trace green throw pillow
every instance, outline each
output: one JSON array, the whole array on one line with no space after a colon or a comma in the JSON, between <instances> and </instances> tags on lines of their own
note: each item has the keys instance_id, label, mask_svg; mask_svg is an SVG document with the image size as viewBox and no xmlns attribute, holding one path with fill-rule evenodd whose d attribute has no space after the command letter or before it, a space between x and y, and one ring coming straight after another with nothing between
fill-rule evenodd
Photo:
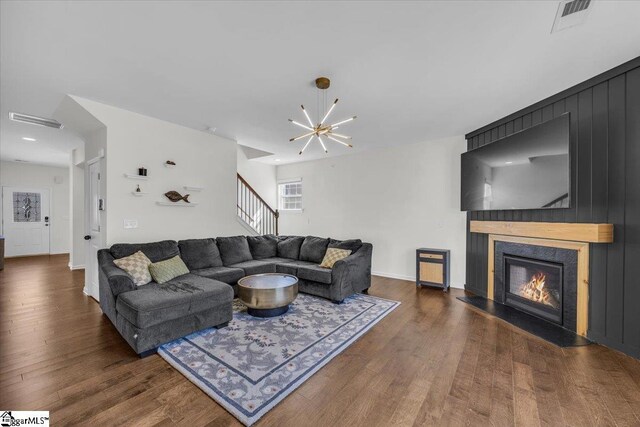
<instances>
[{"instance_id":1,"label":"green throw pillow","mask_svg":"<svg viewBox=\"0 0 640 427\"><path fill-rule=\"evenodd\" d=\"M181 275L189 273L188 268L180 257L179 255L163 261L152 263L148 266L150 274L156 283L161 284Z\"/></svg>"}]
</instances>

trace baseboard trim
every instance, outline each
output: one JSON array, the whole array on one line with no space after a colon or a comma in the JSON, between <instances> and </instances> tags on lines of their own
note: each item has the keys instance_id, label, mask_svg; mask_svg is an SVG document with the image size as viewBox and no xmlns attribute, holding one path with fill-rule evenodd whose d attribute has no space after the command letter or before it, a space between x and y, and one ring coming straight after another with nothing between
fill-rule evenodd
<instances>
[{"instance_id":1,"label":"baseboard trim","mask_svg":"<svg viewBox=\"0 0 640 427\"><path fill-rule=\"evenodd\" d=\"M34 257L47 256L55 255L57 254L47 253L41 253L37 254L33 254L17 255L13 255L9 256L5 255L4 257L5 259L22 258Z\"/></svg>"},{"instance_id":2,"label":"baseboard trim","mask_svg":"<svg viewBox=\"0 0 640 427\"><path fill-rule=\"evenodd\" d=\"M82 292L88 297L95 301L95 302L99 304L99 300L94 297L88 293L87 289L88 288L84 287Z\"/></svg>"},{"instance_id":3,"label":"baseboard trim","mask_svg":"<svg viewBox=\"0 0 640 427\"><path fill-rule=\"evenodd\" d=\"M402 280L410 281L415 282L415 276L399 275L400 274L382 272L376 271L372 271L372 275Z\"/></svg>"},{"instance_id":4,"label":"baseboard trim","mask_svg":"<svg viewBox=\"0 0 640 427\"><path fill-rule=\"evenodd\" d=\"M394 279L409 281L415 283L415 276L403 275L393 273L389 273L376 271L372 271L371 275L377 276ZM450 288L460 289L464 289L465 288L458 285L450 284Z\"/></svg>"}]
</instances>

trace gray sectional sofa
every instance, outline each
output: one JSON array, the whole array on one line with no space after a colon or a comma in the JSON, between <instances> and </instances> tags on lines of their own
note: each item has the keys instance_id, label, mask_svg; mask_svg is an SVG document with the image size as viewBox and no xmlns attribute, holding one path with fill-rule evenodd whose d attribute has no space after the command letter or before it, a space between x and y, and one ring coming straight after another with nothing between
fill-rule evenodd
<instances>
[{"instance_id":1,"label":"gray sectional sofa","mask_svg":"<svg viewBox=\"0 0 640 427\"><path fill-rule=\"evenodd\" d=\"M117 244L98 252L100 300L102 310L134 350L141 355L154 351L160 345L202 329L225 326L232 319L232 301L237 292L237 280L248 275L279 272L295 275L299 280L299 291L329 299L338 303L354 293L367 291L371 282L372 245L358 240L338 240L309 236L266 236L240 236L168 241L140 244ZM162 284L152 283L136 287L131 277L114 264L113 260L131 255L141 250L153 263L180 255L191 272ZM351 255L335 263L333 269L319 268L328 246L352 250Z\"/></svg>"}]
</instances>

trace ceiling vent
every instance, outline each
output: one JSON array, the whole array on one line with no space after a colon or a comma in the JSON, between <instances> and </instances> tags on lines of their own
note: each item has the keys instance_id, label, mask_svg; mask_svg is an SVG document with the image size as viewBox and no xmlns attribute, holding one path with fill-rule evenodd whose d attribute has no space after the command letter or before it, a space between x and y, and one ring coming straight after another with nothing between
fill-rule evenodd
<instances>
[{"instance_id":1,"label":"ceiling vent","mask_svg":"<svg viewBox=\"0 0 640 427\"><path fill-rule=\"evenodd\" d=\"M53 119L49 119L35 116L18 113L13 112L9 112L9 118L12 120L25 123L42 126L58 129L62 129L63 125L57 121Z\"/></svg>"},{"instance_id":2,"label":"ceiling vent","mask_svg":"<svg viewBox=\"0 0 640 427\"><path fill-rule=\"evenodd\" d=\"M560 2L552 28L552 33L576 26L584 23L592 6L590 7L592 0L564 0Z\"/></svg>"}]
</instances>

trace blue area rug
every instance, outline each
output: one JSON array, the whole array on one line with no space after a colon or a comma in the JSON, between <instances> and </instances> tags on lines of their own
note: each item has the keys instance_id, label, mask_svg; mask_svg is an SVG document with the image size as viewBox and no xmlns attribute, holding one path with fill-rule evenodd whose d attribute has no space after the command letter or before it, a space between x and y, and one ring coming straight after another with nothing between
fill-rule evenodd
<instances>
[{"instance_id":1,"label":"blue area rug","mask_svg":"<svg viewBox=\"0 0 640 427\"><path fill-rule=\"evenodd\" d=\"M348 298L341 304L334 304L327 300L300 293L287 313L278 317L264 319L252 317L246 313L246 307L236 300L234 304L234 316L228 327L219 330L207 329L159 347L158 354L237 418L245 425L251 425L337 355L344 350L401 303L366 295L358 294Z\"/></svg>"}]
</instances>

